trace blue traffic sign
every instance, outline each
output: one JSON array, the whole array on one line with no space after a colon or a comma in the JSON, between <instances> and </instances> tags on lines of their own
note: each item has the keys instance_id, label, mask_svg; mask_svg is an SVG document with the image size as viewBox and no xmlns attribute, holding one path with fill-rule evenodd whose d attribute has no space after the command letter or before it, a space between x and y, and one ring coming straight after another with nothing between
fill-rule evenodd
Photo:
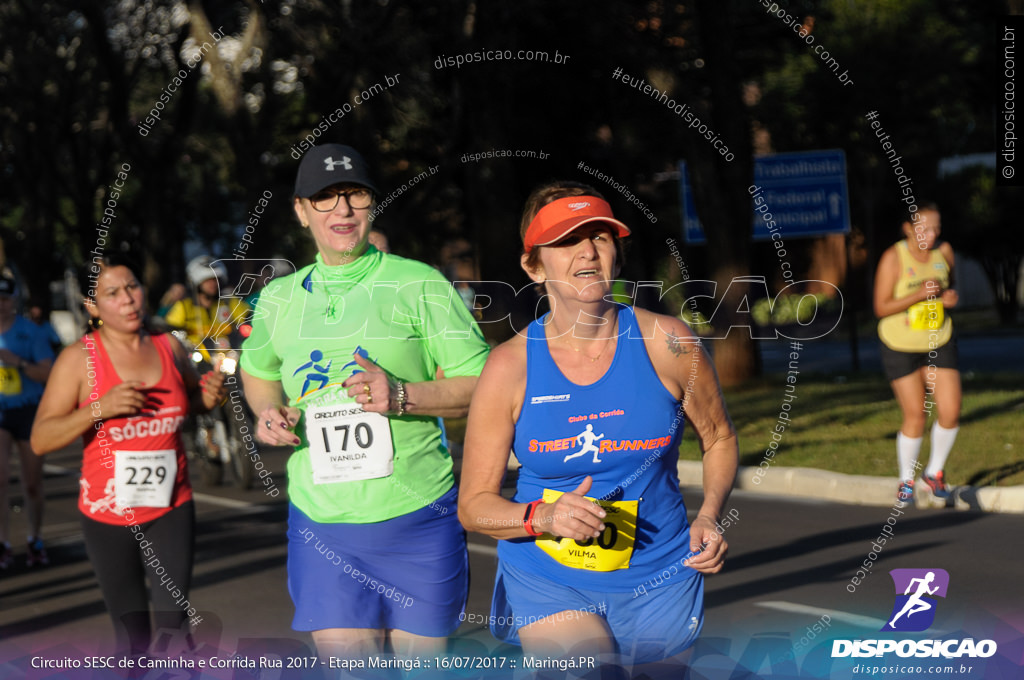
<instances>
[{"instance_id":1,"label":"blue traffic sign","mask_svg":"<svg viewBox=\"0 0 1024 680\"><path fill-rule=\"evenodd\" d=\"M772 154L754 157L754 184L747 188L755 203L752 219L754 240L768 240L774 232L788 238L817 236L835 233L849 233L850 219L846 172L845 153L841 150L814 151ZM691 244L706 244L706 237L698 217L685 161L679 162L684 241Z\"/></svg>"}]
</instances>

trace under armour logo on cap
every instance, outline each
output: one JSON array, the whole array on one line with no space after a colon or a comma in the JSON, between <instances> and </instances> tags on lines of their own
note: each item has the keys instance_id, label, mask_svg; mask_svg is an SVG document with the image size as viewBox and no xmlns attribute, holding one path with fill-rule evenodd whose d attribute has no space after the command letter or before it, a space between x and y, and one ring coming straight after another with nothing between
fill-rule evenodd
<instances>
[{"instance_id":1,"label":"under armour logo on cap","mask_svg":"<svg viewBox=\"0 0 1024 680\"><path fill-rule=\"evenodd\" d=\"M334 161L331 156L324 159L325 167L326 171L333 171L334 166L341 165L346 170L352 170L353 167L348 156L344 156L341 161Z\"/></svg>"},{"instance_id":2,"label":"under armour logo on cap","mask_svg":"<svg viewBox=\"0 0 1024 680\"><path fill-rule=\"evenodd\" d=\"M328 187L338 184L349 184L365 186L375 194L379 193L369 175L366 161L359 151L350 146L334 143L330 143L310 148L301 160L296 178L294 197L308 198Z\"/></svg>"}]
</instances>

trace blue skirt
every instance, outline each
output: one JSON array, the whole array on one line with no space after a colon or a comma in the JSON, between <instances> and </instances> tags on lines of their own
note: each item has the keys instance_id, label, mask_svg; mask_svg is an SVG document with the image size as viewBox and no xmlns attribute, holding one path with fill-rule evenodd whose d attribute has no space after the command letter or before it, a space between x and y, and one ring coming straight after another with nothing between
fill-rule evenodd
<instances>
[{"instance_id":1,"label":"blue skirt","mask_svg":"<svg viewBox=\"0 0 1024 680\"><path fill-rule=\"evenodd\" d=\"M468 592L468 558L465 535L456 513L457 491L454 487L434 503L411 513L381 522L365 524L321 524L312 520L294 505L290 505L288 528L288 588L296 608L292 628L298 631L312 631L335 628L396 629L423 636L446 637L455 631L463 614Z\"/></svg>"},{"instance_id":2,"label":"blue skirt","mask_svg":"<svg viewBox=\"0 0 1024 680\"><path fill-rule=\"evenodd\" d=\"M567 583L559 583L523 570L507 561L499 560L492 603L490 626L493 635L506 643L520 645L518 629L552 616L557 623L561 612L574 611L594 614L604 619L610 631L618 653L634 664L656 662L679 654L694 644L702 629L704 617L704 578L699 572L669 579L659 587L643 592L606 592L579 588Z\"/></svg>"}]
</instances>

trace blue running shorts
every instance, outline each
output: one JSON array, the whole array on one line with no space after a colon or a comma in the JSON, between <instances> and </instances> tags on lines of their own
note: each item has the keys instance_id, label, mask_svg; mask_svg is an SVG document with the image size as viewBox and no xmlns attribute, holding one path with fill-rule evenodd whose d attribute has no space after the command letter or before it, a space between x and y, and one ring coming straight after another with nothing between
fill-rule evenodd
<instances>
[{"instance_id":1,"label":"blue running shorts","mask_svg":"<svg viewBox=\"0 0 1024 680\"><path fill-rule=\"evenodd\" d=\"M702 575L670 580L645 593L631 592L607 592L577 588L534 575L504 561L499 561L492 604L490 627L496 638L519 646L518 628L567 610L591 612L604 618L615 640L618 653L635 664L659 661L681 653L695 642L703 626L704 579Z\"/></svg>"},{"instance_id":2,"label":"blue running shorts","mask_svg":"<svg viewBox=\"0 0 1024 680\"><path fill-rule=\"evenodd\" d=\"M336 628L397 629L422 636L445 637L456 631L463 613L468 591L468 559L465 534L456 514L457 490L453 487L434 503L411 513L382 522L363 524L321 524L312 520L294 505L290 505L288 525L288 587L296 609L292 627L299 632Z\"/></svg>"}]
</instances>

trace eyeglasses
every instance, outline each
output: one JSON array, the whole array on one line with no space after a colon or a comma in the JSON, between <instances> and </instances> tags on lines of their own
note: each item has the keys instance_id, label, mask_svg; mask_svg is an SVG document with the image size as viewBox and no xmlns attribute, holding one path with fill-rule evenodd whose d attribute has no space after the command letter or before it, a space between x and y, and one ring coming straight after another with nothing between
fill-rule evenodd
<instances>
[{"instance_id":1,"label":"eyeglasses","mask_svg":"<svg viewBox=\"0 0 1024 680\"><path fill-rule=\"evenodd\" d=\"M360 188L347 190L326 190L316 193L308 199L313 208L319 212L332 212L337 206L341 196L345 197L348 204L352 209L366 209L371 205L373 198L372 192L367 189Z\"/></svg>"}]
</instances>

